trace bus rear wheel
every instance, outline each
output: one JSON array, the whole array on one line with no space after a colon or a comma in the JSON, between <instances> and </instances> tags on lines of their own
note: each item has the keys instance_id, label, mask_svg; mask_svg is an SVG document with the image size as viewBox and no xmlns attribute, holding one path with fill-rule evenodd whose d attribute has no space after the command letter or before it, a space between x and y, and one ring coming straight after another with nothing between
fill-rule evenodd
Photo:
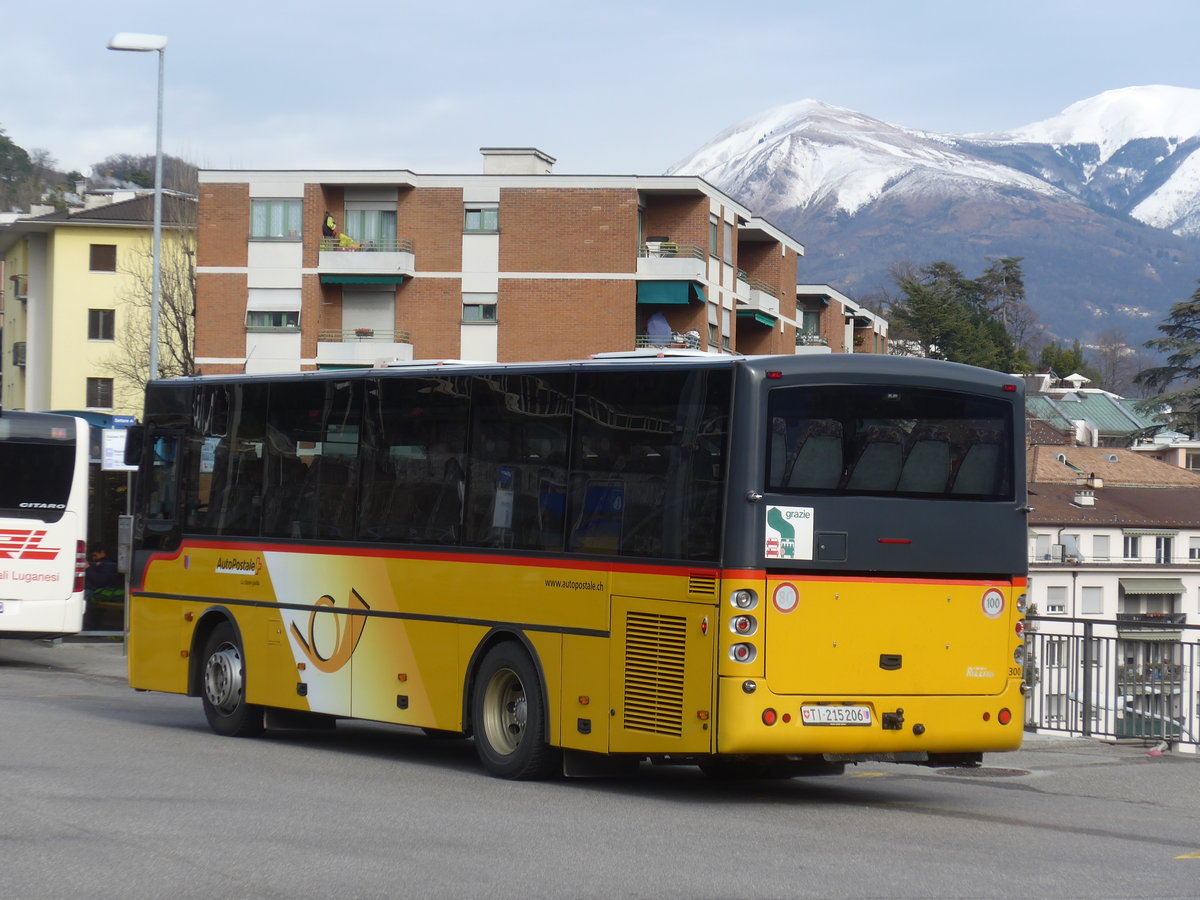
<instances>
[{"instance_id":1,"label":"bus rear wheel","mask_svg":"<svg viewBox=\"0 0 1200 900\"><path fill-rule=\"evenodd\" d=\"M245 664L241 646L233 627L227 622L222 622L213 630L205 644L202 673L202 697L205 714L211 729L216 733L225 736L243 737L261 734L264 728L263 708L245 702Z\"/></svg>"},{"instance_id":2,"label":"bus rear wheel","mask_svg":"<svg viewBox=\"0 0 1200 900\"><path fill-rule=\"evenodd\" d=\"M509 779L530 780L547 778L561 771L560 755L547 745L545 729L546 708L535 666L525 651L513 643L505 643L492 648L484 657L477 672L472 699L472 721L477 753L486 771L495 776Z\"/></svg>"}]
</instances>

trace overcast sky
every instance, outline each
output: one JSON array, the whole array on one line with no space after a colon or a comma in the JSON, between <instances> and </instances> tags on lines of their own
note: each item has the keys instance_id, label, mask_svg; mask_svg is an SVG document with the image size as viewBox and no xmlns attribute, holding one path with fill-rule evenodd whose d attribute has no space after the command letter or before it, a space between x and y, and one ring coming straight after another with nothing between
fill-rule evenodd
<instances>
[{"instance_id":1,"label":"overcast sky","mask_svg":"<svg viewBox=\"0 0 1200 900\"><path fill-rule=\"evenodd\" d=\"M45 0L35 3L0 0L0 70L3 74L0 126L21 147L47 149L63 169L83 169L111 154L154 152L156 55L107 51L106 44L118 30L167 35L164 150L208 168L404 168L426 174L479 172L481 146L534 146L557 158L558 174L658 174L748 115L809 97L902 125L950 134L1006 130L1053 116L1072 103L1114 88L1152 83L1200 88L1200 4L1192 0L1035 0L809 0L544 2L540 0L321 0L202 0L193 4L160 0Z\"/></svg>"}]
</instances>

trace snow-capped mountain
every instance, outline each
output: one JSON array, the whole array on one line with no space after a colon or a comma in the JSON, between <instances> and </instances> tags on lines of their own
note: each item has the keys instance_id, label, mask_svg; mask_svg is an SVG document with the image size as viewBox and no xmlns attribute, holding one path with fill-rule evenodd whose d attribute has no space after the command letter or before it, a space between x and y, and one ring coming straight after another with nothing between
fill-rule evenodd
<instances>
[{"instance_id":1,"label":"snow-capped mountain","mask_svg":"<svg viewBox=\"0 0 1200 900\"><path fill-rule=\"evenodd\" d=\"M1029 301L1058 335L1081 336L1117 327L1138 341L1150 336L1171 303L1189 296L1200 268L1200 90L1155 86L1114 90L1072 105L1058 116L1005 133L943 135L886 123L856 112L805 99L740 122L670 169L669 174L699 174L790 232L809 247L799 278L825 281L860 295L889 286L887 272L896 263L950 260L970 275L980 274L991 255L1023 256Z\"/></svg>"}]
</instances>

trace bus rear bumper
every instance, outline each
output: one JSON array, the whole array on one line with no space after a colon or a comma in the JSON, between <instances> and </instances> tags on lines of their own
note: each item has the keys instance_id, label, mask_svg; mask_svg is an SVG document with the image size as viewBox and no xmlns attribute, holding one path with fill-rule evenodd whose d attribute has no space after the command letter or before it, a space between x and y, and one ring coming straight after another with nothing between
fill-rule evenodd
<instances>
[{"instance_id":1,"label":"bus rear bumper","mask_svg":"<svg viewBox=\"0 0 1200 900\"><path fill-rule=\"evenodd\" d=\"M849 761L871 758L920 763L920 755L939 756L1010 750L1020 747L1023 731L1024 703L1019 680L1011 680L999 695L817 696L773 694L760 680L751 692L745 678L723 678L719 679L716 752L720 754L758 754L819 755ZM828 713L820 707L834 707L835 713Z\"/></svg>"}]
</instances>

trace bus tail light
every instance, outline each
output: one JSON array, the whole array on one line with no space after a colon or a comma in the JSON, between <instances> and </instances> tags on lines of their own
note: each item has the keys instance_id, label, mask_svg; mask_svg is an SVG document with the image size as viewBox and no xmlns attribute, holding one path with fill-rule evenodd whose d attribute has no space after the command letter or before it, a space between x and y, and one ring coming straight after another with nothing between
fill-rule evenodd
<instances>
[{"instance_id":1,"label":"bus tail light","mask_svg":"<svg viewBox=\"0 0 1200 900\"><path fill-rule=\"evenodd\" d=\"M730 647L729 653L730 657L734 662L743 663L747 663L753 661L756 657L756 649L753 644L745 643L736 643Z\"/></svg>"},{"instance_id":2,"label":"bus tail light","mask_svg":"<svg viewBox=\"0 0 1200 900\"><path fill-rule=\"evenodd\" d=\"M754 634L757 629L757 622L754 616L747 615L740 615L733 617L730 623L731 630L736 634L745 636Z\"/></svg>"},{"instance_id":3,"label":"bus tail light","mask_svg":"<svg viewBox=\"0 0 1200 900\"><path fill-rule=\"evenodd\" d=\"M758 599L756 591L746 589L740 589L733 592L730 598L731 604L737 608L746 610L754 608L757 604Z\"/></svg>"},{"instance_id":4,"label":"bus tail light","mask_svg":"<svg viewBox=\"0 0 1200 900\"><path fill-rule=\"evenodd\" d=\"M73 588L73 592L82 592L85 588L85 576L88 566L85 541L77 541L76 552L75 574Z\"/></svg>"}]
</instances>

